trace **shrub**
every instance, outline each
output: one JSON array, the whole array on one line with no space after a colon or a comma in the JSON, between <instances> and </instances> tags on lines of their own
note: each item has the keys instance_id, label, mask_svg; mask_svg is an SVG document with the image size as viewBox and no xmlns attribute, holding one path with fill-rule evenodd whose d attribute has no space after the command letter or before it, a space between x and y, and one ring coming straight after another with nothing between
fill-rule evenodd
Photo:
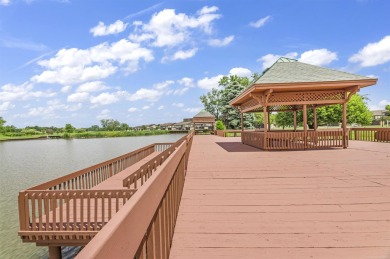
<instances>
[{"instance_id":1,"label":"shrub","mask_svg":"<svg viewBox=\"0 0 390 259\"><path fill-rule=\"evenodd\" d=\"M216 129L219 130L225 130L226 128L222 121L220 120L219 119L216 123Z\"/></svg>"}]
</instances>

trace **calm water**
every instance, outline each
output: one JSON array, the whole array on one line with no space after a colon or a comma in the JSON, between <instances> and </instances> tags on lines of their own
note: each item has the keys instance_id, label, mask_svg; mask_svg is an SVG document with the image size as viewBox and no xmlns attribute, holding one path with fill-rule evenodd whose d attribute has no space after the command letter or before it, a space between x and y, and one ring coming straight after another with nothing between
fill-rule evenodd
<instances>
[{"instance_id":1,"label":"calm water","mask_svg":"<svg viewBox=\"0 0 390 259\"><path fill-rule=\"evenodd\" d=\"M19 228L17 201L18 192L38 184L109 159L116 157L152 143L160 142L174 142L184 135L161 135L155 136L118 138L60 140L34 140L22 141L0 142L0 258L48 258L47 247L36 247L34 243L23 243L17 235Z\"/></svg>"}]
</instances>

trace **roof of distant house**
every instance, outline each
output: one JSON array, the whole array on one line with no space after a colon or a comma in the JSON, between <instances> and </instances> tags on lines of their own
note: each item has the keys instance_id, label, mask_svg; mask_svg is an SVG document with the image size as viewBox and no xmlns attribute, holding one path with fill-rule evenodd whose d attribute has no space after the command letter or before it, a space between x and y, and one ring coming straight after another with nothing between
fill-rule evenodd
<instances>
[{"instance_id":1,"label":"roof of distant house","mask_svg":"<svg viewBox=\"0 0 390 259\"><path fill-rule=\"evenodd\" d=\"M211 117L215 118L216 117L212 114L206 111L203 110L201 111L197 114L193 117L195 118L200 117Z\"/></svg>"},{"instance_id":2,"label":"roof of distant house","mask_svg":"<svg viewBox=\"0 0 390 259\"><path fill-rule=\"evenodd\" d=\"M387 110L373 110L371 111L374 116L384 116L386 114Z\"/></svg>"}]
</instances>

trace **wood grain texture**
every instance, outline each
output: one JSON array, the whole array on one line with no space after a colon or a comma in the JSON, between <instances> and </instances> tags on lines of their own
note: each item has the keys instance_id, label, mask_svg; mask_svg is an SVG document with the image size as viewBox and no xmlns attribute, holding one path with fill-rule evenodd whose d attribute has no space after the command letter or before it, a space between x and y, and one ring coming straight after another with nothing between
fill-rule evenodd
<instances>
[{"instance_id":1,"label":"wood grain texture","mask_svg":"<svg viewBox=\"0 0 390 259\"><path fill-rule=\"evenodd\" d=\"M381 258L390 258L390 145L383 143L377 143L350 141L348 149L340 149L276 152L263 151L240 143L240 138L225 138L214 136L195 136L189 158L188 169L170 254L170 258Z\"/></svg>"}]
</instances>

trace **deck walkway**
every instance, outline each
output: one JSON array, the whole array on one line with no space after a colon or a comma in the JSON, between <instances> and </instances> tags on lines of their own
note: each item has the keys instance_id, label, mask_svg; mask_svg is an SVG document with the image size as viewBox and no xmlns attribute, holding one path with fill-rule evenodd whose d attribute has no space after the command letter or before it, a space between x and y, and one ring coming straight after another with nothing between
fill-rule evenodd
<instances>
[{"instance_id":1,"label":"deck walkway","mask_svg":"<svg viewBox=\"0 0 390 259\"><path fill-rule=\"evenodd\" d=\"M350 147L346 149L274 152L266 152L241 144L239 138L225 138L214 136L195 136L189 160L187 175L175 230L170 258L343 258L390 258L390 144L350 141Z\"/></svg>"}]
</instances>

